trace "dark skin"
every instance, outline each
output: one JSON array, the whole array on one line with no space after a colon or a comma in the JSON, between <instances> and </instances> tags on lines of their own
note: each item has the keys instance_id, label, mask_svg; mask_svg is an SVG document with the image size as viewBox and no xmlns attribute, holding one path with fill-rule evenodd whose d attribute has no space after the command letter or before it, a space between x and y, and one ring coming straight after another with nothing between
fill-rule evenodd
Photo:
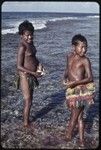
<instances>
[{"instance_id":1,"label":"dark skin","mask_svg":"<svg viewBox=\"0 0 101 150\"><path fill-rule=\"evenodd\" d=\"M72 45L73 51L70 55L67 56L67 63L65 72L64 77L63 84L67 86L69 89L69 87L72 88L78 85L89 83L93 81L92 71L91 68L91 64L89 58L86 57L87 47L85 43L80 41L77 42L79 43L75 46L76 45ZM77 123L78 123L79 134L80 140L80 145L83 146L84 146L84 130L83 113L84 107L78 108L72 107L71 109L70 107L71 113L71 115L68 127L66 136L68 140L71 140L72 136L73 129L74 129Z\"/></svg>"},{"instance_id":2,"label":"dark skin","mask_svg":"<svg viewBox=\"0 0 101 150\"><path fill-rule=\"evenodd\" d=\"M39 64L38 58L37 60L36 55L36 49L33 43L33 33L31 31L25 30L21 36L20 46L19 47L18 52L17 63L17 67L20 77L20 83L22 92L24 99L24 114L23 112L24 120L24 127L29 127L29 117L30 111L33 95L33 90L30 89L29 86L27 78L26 74L27 75L29 74L36 77L41 77L41 74L35 71L37 71L37 68Z\"/></svg>"}]
</instances>

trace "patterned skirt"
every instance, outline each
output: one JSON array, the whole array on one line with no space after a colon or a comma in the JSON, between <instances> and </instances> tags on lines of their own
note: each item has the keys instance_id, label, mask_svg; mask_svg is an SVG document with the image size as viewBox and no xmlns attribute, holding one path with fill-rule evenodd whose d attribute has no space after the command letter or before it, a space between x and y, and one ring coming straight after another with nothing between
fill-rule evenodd
<instances>
[{"instance_id":1,"label":"patterned skirt","mask_svg":"<svg viewBox=\"0 0 101 150\"><path fill-rule=\"evenodd\" d=\"M26 76L26 78L28 81L30 89L34 89L35 87L39 86L39 83L36 77L31 75L22 73L21 75L17 74L14 81L14 85L16 89L20 89L20 75L21 77Z\"/></svg>"},{"instance_id":2,"label":"patterned skirt","mask_svg":"<svg viewBox=\"0 0 101 150\"><path fill-rule=\"evenodd\" d=\"M78 107L76 108L88 105L94 104L94 101L93 100L95 96L95 85L92 81L92 83L85 84L83 85L79 85L73 88L67 88L66 91L66 102L67 106L71 108L72 107Z\"/></svg>"}]
</instances>

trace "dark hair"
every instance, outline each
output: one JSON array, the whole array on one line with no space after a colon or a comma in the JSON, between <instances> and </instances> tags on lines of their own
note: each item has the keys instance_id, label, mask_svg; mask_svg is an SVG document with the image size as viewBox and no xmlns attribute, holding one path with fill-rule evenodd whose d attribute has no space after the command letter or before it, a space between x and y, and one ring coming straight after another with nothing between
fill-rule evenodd
<instances>
[{"instance_id":1,"label":"dark hair","mask_svg":"<svg viewBox=\"0 0 101 150\"><path fill-rule=\"evenodd\" d=\"M84 42L86 45L87 47L87 40L83 35L79 34L75 35L72 39L72 45L75 45L75 47L78 43L78 41Z\"/></svg>"},{"instance_id":2,"label":"dark hair","mask_svg":"<svg viewBox=\"0 0 101 150\"><path fill-rule=\"evenodd\" d=\"M19 35L23 35L23 33L26 29L27 30L33 33L34 31L34 27L32 23L31 23L27 20L26 20L20 24L18 28L19 30Z\"/></svg>"}]
</instances>

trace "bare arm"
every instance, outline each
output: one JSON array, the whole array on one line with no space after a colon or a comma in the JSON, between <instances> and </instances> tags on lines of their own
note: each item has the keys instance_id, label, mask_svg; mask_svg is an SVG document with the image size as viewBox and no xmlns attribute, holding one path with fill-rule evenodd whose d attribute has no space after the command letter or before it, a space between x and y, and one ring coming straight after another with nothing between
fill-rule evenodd
<instances>
[{"instance_id":1,"label":"bare arm","mask_svg":"<svg viewBox=\"0 0 101 150\"><path fill-rule=\"evenodd\" d=\"M74 87L78 85L85 84L90 83L88 82L93 82L93 78L92 73L90 60L89 60L87 57L84 61L85 72L86 76L84 79L75 81L68 83L68 85L66 86L70 87Z\"/></svg>"},{"instance_id":2,"label":"bare arm","mask_svg":"<svg viewBox=\"0 0 101 150\"><path fill-rule=\"evenodd\" d=\"M68 76L68 56L67 54L66 64L66 68L64 74L63 80L63 84L65 84L67 80Z\"/></svg>"}]
</instances>

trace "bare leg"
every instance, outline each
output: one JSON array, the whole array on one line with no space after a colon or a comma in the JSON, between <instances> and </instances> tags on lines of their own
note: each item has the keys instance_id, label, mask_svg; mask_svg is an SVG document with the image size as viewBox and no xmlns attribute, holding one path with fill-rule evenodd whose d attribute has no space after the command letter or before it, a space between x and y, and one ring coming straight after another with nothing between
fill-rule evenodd
<instances>
[{"instance_id":1,"label":"bare leg","mask_svg":"<svg viewBox=\"0 0 101 150\"><path fill-rule=\"evenodd\" d=\"M28 99L25 99L24 106L24 125L25 127L29 126L29 117L30 113L31 103L30 98L26 98Z\"/></svg>"},{"instance_id":2,"label":"bare leg","mask_svg":"<svg viewBox=\"0 0 101 150\"><path fill-rule=\"evenodd\" d=\"M72 136L72 133L75 126L77 122L79 114L80 114L81 110L81 109L76 108L72 108L71 111L71 115L68 127L67 132L67 136L66 134L67 140L71 140Z\"/></svg>"},{"instance_id":3,"label":"bare leg","mask_svg":"<svg viewBox=\"0 0 101 150\"><path fill-rule=\"evenodd\" d=\"M24 110L23 114L24 120L24 126L27 127L29 126L29 119L30 111L32 100L32 92L29 87L28 81L26 77L27 76L21 76L21 87L24 98Z\"/></svg>"},{"instance_id":4,"label":"bare leg","mask_svg":"<svg viewBox=\"0 0 101 150\"><path fill-rule=\"evenodd\" d=\"M84 127L83 116L83 112L84 108L83 107L78 117L78 125L79 129L78 127L79 131L80 143L81 146L84 146Z\"/></svg>"}]
</instances>

